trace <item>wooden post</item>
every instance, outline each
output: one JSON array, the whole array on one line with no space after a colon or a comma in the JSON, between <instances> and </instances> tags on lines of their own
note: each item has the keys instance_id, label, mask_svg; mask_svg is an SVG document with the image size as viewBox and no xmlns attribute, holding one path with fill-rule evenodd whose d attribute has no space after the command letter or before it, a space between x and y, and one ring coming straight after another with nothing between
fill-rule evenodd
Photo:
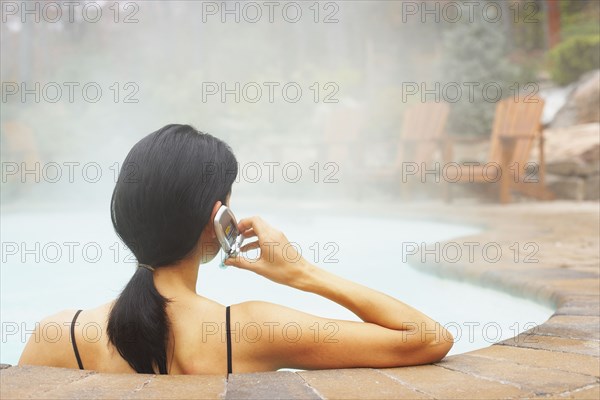
<instances>
[{"instance_id":1,"label":"wooden post","mask_svg":"<svg viewBox=\"0 0 600 400\"><path fill-rule=\"evenodd\" d=\"M547 20L547 38L548 48L551 49L560 42L560 8L558 0L546 0Z\"/></svg>"},{"instance_id":2,"label":"wooden post","mask_svg":"<svg viewBox=\"0 0 600 400\"><path fill-rule=\"evenodd\" d=\"M402 158L400 161L400 176L401 194L401 198L403 202L407 202L411 201L412 197L411 189L412 190L411 178L407 174L407 181L403 183L404 169L404 163L407 159L407 154L414 154L415 142L408 140L404 140L401 145L402 145Z\"/></svg>"},{"instance_id":3,"label":"wooden post","mask_svg":"<svg viewBox=\"0 0 600 400\"><path fill-rule=\"evenodd\" d=\"M443 186L443 193L444 199L446 203L450 203L452 200L451 185L452 183L447 181L443 175L444 167L451 161L453 156L452 151L453 151L451 139L448 135L443 135L442 146L442 152L443 156L442 159L443 163L442 168L440 172Z\"/></svg>"},{"instance_id":4,"label":"wooden post","mask_svg":"<svg viewBox=\"0 0 600 400\"><path fill-rule=\"evenodd\" d=\"M512 156L514 151L515 143L516 142L509 137L500 137L501 151L501 167L500 190L499 197L502 204L510 203L511 200L510 187L511 182L510 181L511 177L509 171L509 165L512 160Z\"/></svg>"}]
</instances>

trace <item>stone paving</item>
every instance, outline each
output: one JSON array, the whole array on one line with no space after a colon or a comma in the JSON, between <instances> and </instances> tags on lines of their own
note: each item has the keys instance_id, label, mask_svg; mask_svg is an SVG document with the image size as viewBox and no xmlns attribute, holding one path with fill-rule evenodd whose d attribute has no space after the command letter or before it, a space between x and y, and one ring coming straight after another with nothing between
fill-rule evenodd
<instances>
[{"instance_id":1,"label":"stone paving","mask_svg":"<svg viewBox=\"0 0 600 400\"><path fill-rule=\"evenodd\" d=\"M268 399L487 399L510 398L559 398L600 399L600 393L600 211L598 203L525 203L506 205L461 205L439 206L424 205L396 206L392 212L399 216L419 219L428 218L463 224L476 224L484 227L484 231L459 241L495 242L503 246L503 258L491 264L480 256L451 263L422 263L418 254L411 261L415 267L450 278L470 281L478 285L492 287L551 305L557 310L546 323L518 336L479 350L448 357L436 364L416 367L381 369L357 369L240 374L197 376L172 376L108 374L59 368L3 365L0 374L0 398L89 399L112 398L135 399L240 399L245 398ZM533 243L538 249L535 263L515 262L510 246L516 242L520 244Z\"/></svg>"}]
</instances>

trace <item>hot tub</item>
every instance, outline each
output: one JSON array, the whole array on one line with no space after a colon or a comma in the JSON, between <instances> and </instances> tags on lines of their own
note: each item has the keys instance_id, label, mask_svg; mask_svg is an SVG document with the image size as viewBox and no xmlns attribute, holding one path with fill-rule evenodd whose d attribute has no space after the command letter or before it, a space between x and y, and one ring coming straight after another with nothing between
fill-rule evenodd
<instances>
[{"instance_id":1,"label":"hot tub","mask_svg":"<svg viewBox=\"0 0 600 400\"><path fill-rule=\"evenodd\" d=\"M260 213L269 223L283 231L308 260L335 273L391 295L415 307L441 323L454 334L456 341L450 354L471 351L514 336L545 321L554 312L551 308L501 292L424 273L405 262L402 252L407 243L434 243L477 233L479 228L435 222L350 214L292 210ZM2 363L16 364L36 321L63 309L91 308L114 299L134 271L135 261L114 233L108 212L71 211L57 212L17 213L3 212L1 228L2 240L2 257L0 271L2 339L0 353ZM359 320L353 313L324 298L276 284L250 272L230 267L223 269L219 267L220 260L216 259L200 268L197 288L198 292L223 304L233 304L248 300L270 301L326 317ZM238 218L253 214L232 204Z\"/></svg>"}]
</instances>

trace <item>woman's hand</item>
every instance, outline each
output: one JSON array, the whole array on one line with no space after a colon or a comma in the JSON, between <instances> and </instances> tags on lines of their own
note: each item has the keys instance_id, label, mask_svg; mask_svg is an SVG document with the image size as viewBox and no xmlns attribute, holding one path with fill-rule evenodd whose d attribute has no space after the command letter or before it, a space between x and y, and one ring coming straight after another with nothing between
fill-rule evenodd
<instances>
[{"instance_id":1,"label":"woman's hand","mask_svg":"<svg viewBox=\"0 0 600 400\"><path fill-rule=\"evenodd\" d=\"M281 231L277 230L269 225L258 216L240 220L238 228L243 235L245 240L250 238L257 237L256 241L243 245L239 256L227 258L224 264L252 271L275 282L300 289L306 283L309 272L315 268L302 257ZM247 258L243 253L256 248L260 249L260 257L256 259Z\"/></svg>"}]
</instances>

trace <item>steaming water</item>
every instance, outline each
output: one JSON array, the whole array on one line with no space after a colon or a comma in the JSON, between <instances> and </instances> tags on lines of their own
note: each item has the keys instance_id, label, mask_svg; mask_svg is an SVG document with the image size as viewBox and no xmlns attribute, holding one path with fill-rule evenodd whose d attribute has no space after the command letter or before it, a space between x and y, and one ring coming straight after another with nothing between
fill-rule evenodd
<instances>
[{"instance_id":1,"label":"steaming water","mask_svg":"<svg viewBox=\"0 0 600 400\"><path fill-rule=\"evenodd\" d=\"M447 324L458 339L451 353L460 353L487 346L496 341L510 337L546 320L553 312L549 308L503 293L422 273L402 262L400 242L434 242L476 233L476 228L430 222L362 217L307 215L297 212L285 214L278 212L263 217L285 232L289 239L298 243L305 258L333 272L389 294L421 310L443 324ZM134 270L134 264L114 233L107 214L74 212L64 213L3 213L1 231L4 245L1 269L1 308L2 324L1 363L16 364L35 322L60 310L94 307L115 298ZM311 313L334 318L358 320L351 312L321 297L275 284L250 272L229 267L224 270L218 267L219 259L201 267L197 291L223 304L233 304L248 300L261 300L275 302ZM18 244L18 254L8 247L10 243ZM39 251L28 253L24 250L35 249L38 242ZM238 208L238 216L249 215Z\"/></svg>"}]
</instances>

